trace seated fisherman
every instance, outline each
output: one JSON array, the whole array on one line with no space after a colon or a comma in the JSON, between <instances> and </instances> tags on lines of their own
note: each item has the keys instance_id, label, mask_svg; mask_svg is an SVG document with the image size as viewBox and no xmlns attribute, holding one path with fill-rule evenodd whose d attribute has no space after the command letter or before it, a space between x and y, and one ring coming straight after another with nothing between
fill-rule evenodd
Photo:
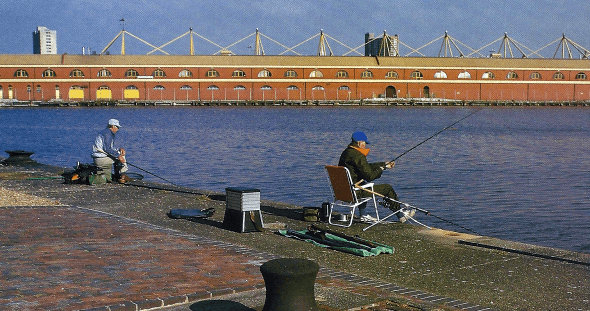
<instances>
[{"instance_id":1,"label":"seated fisherman","mask_svg":"<svg viewBox=\"0 0 590 311\"><path fill-rule=\"evenodd\" d=\"M95 165L103 169L102 170L108 183L113 181L112 171L113 164L115 164L115 172L114 176L117 181L121 183L125 182L121 175L122 172L126 171L125 149L121 148L115 148L115 135L121 127L119 121L115 119L110 119L106 128L100 132L96 138L92 148L93 150L92 157Z\"/></svg>"},{"instance_id":2,"label":"seated fisherman","mask_svg":"<svg viewBox=\"0 0 590 311\"><path fill-rule=\"evenodd\" d=\"M364 132L354 132L352 135L352 141L342 153L340 157L338 165L346 167L350 172L353 183L363 180L369 182L381 177L383 170L394 168L395 161L385 162L368 163L366 158L370 149L366 148L366 145L369 144L368 138ZM374 191L398 202L398 197L391 185L387 184L375 184ZM408 216L413 217L415 210L403 210L395 214L401 222L405 222L408 218ZM401 208L399 203L384 199L385 200L379 203L393 211L397 211ZM376 219L367 214L363 216L366 203L359 207L359 214L361 221L368 222L376 221ZM367 197L372 195L368 192L360 190L356 194L361 197Z\"/></svg>"}]
</instances>

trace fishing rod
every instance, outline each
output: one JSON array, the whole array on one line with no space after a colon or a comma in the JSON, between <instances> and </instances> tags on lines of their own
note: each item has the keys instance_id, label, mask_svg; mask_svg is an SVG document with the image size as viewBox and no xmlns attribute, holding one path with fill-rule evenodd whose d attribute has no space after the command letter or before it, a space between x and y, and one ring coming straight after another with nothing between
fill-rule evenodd
<instances>
[{"instance_id":1,"label":"fishing rod","mask_svg":"<svg viewBox=\"0 0 590 311\"><path fill-rule=\"evenodd\" d=\"M395 161L398 159L409 152L421 145L432 138L443 132L472 115L478 112L484 108L480 108L482 109L478 109L462 118L458 120L446 127L432 135L418 144L411 148L407 150L392 160L387 163L390 163Z\"/></svg>"},{"instance_id":2,"label":"fishing rod","mask_svg":"<svg viewBox=\"0 0 590 311\"><path fill-rule=\"evenodd\" d=\"M140 170L156 177L169 183L173 185L177 185L172 182L166 179L146 170L131 163L127 162L126 162L127 164Z\"/></svg>"},{"instance_id":3,"label":"fishing rod","mask_svg":"<svg viewBox=\"0 0 590 311\"><path fill-rule=\"evenodd\" d=\"M384 195L366 188L363 188L359 185L365 180L361 180L353 185L361 190L365 191L383 198L393 202L401 204L408 208L412 208L424 213L424 214L432 216L440 220L459 227L474 234L481 235L470 229L455 223L448 220L432 214L430 211L396 200L388 197ZM363 229L364 232L371 227L384 220L396 214L394 213L389 215L382 219L378 222L371 225ZM425 225L419 222L412 218L416 222L432 230L432 228Z\"/></svg>"},{"instance_id":4,"label":"fishing rod","mask_svg":"<svg viewBox=\"0 0 590 311\"><path fill-rule=\"evenodd\" d=\"M146 170L127 161L126 160L126 164L136 168L151 175L167 182L173 185L175 185L174 183L149 171ZM110 158L115 161L118 161L118 158L106 152L101 149L97 149L97 151L106 155Z\"/></svg>"}]
</instances>

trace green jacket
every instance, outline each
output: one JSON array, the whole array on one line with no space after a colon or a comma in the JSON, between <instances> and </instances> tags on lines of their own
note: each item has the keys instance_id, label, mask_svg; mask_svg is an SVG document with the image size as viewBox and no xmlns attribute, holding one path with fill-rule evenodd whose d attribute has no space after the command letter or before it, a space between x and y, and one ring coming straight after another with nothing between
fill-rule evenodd
<instances>
[{"instance_id":1,"label":"green jacket","mask_svg":"<svg viewBox=\"0 0 590 311\"><path fill-rule=\"evenodd\" d=\"M350 172L353 183L355 183L362 179L366 181L366 182L370 182L380 177L381 177L383 171L382 167L385 167L385 162L368 163L365 155L364 155L359 151L353 148L349 145L342 153L339 160L339 166L347 167Z\"/></svg>"}]
</instances>

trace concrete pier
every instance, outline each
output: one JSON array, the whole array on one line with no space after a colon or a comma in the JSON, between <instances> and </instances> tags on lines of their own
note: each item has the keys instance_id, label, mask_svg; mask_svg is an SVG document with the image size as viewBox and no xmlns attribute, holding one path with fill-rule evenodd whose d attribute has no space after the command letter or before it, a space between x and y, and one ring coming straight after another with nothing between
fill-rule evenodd
<instances>
[{"instance_id":1,"label":"concrete pier","mask_svg":"<svg viewBox=\"0 0 590 311\"><path fill-rule=\"evenodd\" d=\"M303 229L311 223L302 221L301 207L266 201L262 192L261 208L266 228L263 232L239 233L222 228L226 194L140 181L135 181L125 185L111 184L97 186L64 184L59 177L63 169L35 163L27 166L0 166L0 216L2 227L0 238L0 309L15 310L262 310L265 297L264 281L259 269L267 261L280 258L304 258L318 263L320 267L315 286L315 299L322 310L590 310L590 254L580 253L435 229L431 230L408 224L394 223L380 224L363 233L364 224L358 223L347 229L335 228L329 229L395 247L395 253L369 257L358 257L275 234L277 228ZM213 208L217 211L212 217L193 221L166 217L167 211L177 208Z\"/></svg>"}]
</instances>

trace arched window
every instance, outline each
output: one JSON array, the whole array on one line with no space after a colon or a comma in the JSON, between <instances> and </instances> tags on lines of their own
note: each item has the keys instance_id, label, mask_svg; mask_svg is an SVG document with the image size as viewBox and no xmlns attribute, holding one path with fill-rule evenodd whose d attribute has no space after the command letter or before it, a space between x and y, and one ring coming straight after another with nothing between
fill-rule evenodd
<instances>
[{"instance_id":1,"label":"arched window","mask_svg":"<svg viewBox=\"0 0 590 311\"><path fill-rule=\"evenodd\" d=\"M57 75L55 71L51 69L46 69L44 72L43 70L42 77L56 77Z\"/></svg>"},{"instance_id":2,"label":"arched window","mask_svg":"<svg viewBox=\"0 0 590 311\"><path fill-rule=\"evenodd\" d=\"M350 87L346 85L343 85L339 87L338 90L350 90Z\"/></svg>"},{"instance_id":3,"label":"arched window","mask_svg":"<svg viewBox=\"0 0 590 311\"><path fill-rule=\"evenodd\" d=\"M369 70L366 70L361 73L361 78L372 78L374 77L373 73Z\"/></svg>"},{"instance_id":4,"label":"arched window","mask_svg":"<svg viewBox=\"0 0 590 311\"><path fill-rule=\"evenodd\" d=\"M298 87L294 85L291 85L286 88L289 90L296 90L300 89Z\"/></svg>"},{"instance_id":5,"label":"arched window","mask_svg":"<svg viewBox=\"0 0 590 311\"><path fill-rule=\"evenodd\" d=\"M513 80L518 79L518 76L516 72L512 71L511 71L507 73L506 78L507 79L509 80Z\"/></svg>"},{"instance_id":6,"label":"arched window","mask_svg":"<svg viewBox=\"0 0 590 311\"><path fill-rule=\"evenodd\" d=\"M399 76L397 72L395 71L388 71L385 76L385 78L395 78L393 79L399 78Z\"/></svg>"},{"instance_id":7,"label":"arched window","mask_svg":"<svg viewBox=\"0 0 590 311\"><path fill-rule=\"evenodd\" d=\"M101 86L97 89L100 90L110 90L110 88L108 86L104 85L102 86Z\"/></svg>"},{"instance_id":8,"label":"arched window","mask_svg":"<svg viewBox=\"0 0 590 311\"><path fill-rule=\"evenodd\" d=\"M28 73L27 71L22 69L18 69L18 71L17 69L14 75L14 77L19 78L24 78L28 77Z\"/></svg>"},{"instance_id":9,"label":"arched window","mask_svg":"<svg viewBox=\"0 0 590 311\"><path fill-rule=\"evenodd\" d=\"M272 87L268 85L263 85L261 88L261 90L272 90Z\"/></svg>"},{"instance_id":10,"label":"arched window","mask_svg":"<svg viewBox=\"0 0 590 311\"><path fill-rule=\"evenodd\" d=\"M272 75L270 71L266 69L261 70L258 74L258 77L262 78L271 77Z\"/></svg>"},{"instance_id":11,"label":"arched window","mask_svg":"<svg viewBox=\"0 0 590 311\"><path fill-rule=\"evenodd\" d=\"M242 70L238 69L234 71L233 70L232 77L246 77L246 73Z\"/></svg>"},{"instance_id":12,"label":"arched window","mask_svg":"<svg viewBox=\"0 0 590 311\"><path fill-rule=\"evenodd\" d=\"M134 85L129 85L124 89L131 90L138 90L138 87Z\"/></svg>"},{"instance_id":13,"label":"arched window","mask_svg":"<svg viewBox=\"0 0 590 311\"><path fill-rule=\"evenodd\" d=\"M112 75L110 71L106 69L102 69L97 73L97 77L112 77Z\"/></svg>"},{"instance_id":14,"label":"arched window","mask_svg":"<svg viewBox=\"0 0 590 311\"><path fill-rule=\"evenodd\" d=\"M219 87L215 85L209 85L211 86L207 87L207 90L219 90Z\"/></svg>"},{"instance_id":15,"label":"arched window","mask_svg":"<svg viewBox=\"0 0 590 311\"><path fill-rule=\"evenodd\" d=\"M312 78L319 78L323 77L323 73L320 71L316 69L317 70L313 70L310 74L309 77Z\"/></svg>"},{"instance_id":16,"label":"arched window","mask_svg":"<svg viewBox=\"0 0 590 311\"><path fill-rule=\"evenodd\" d=\"M139 74L137 70L133 69L128 69L125 73L125 77L135 77L139 76Z\"/></svg>"},{"instance_id":17,"label":"arched window","mask_svg":"<svg viewBox=\"0 0 590 311\"><path fill-rule=\"evenodd\" d=\"M542 78L541 74L538 72L534 72L530 74L530 79L534 80L538 80Z\"/></svg>"},{"instance_id":18,"label":"arched window","mask_svg":"<svg viewBox=\"0 0 590 311\"><path fill-rule=\"evenodd\" d=\"M179 88L182 90L192 90L192 87L188 85L184 85Z\"/></svg>"},{"instance_id":19,"label":"arched window","mask_svg":"<svg viewBox=\"0 0 590 311\"><path fill-rule=\"evenodd\" d=\"M70 77L77 78L84 77L84 73L80 70L79 69L75 69L70 72Z\"/></svg>"},{"instance_id":20,"label":"arched window","mask_svg":"<svg viewBox=\"0 0 590 311\"><path fill-rule=\"evenodd\" d=\"M435 79L447 79L447 74L443 71L439 71L435 73L434 76Z\"/></svg>"},{"instance_id":21,"label":"arched window","mask_svg":"<svg viewBox=\"0 0 590 311\"><path fill-rule=\"evenodd\" d=\"M218 71L214 69L211 69L206 72L206 77L209 78L213 78L218 77L220 76Z\"/></svg>"},{"instance_id":22,"label":"arched window","mask_svg":"<svg viewBox=\"0 0 590 311\"><path fill-rule=\"evenodd\" d=\"M417 70L411 73L410 78L417 79L423 79L423 74L419 71Z\"/></svg>"},{"instance_id":23,"label":"arched window","mask_svg":"<svg viewBox=\"0 0 590 311\"><path fill-rule=\"evenodd\" d=\"M557 72L553 75L553 79L558 80L564 80L565 78L564 74L563 73L558 71L559 72Z\"/></svg>"},{"instance_id":24,"label":"arched window","mask_svg":"<svg viewBox=\"0 0 590 311\"><path fill-rule=\"evenodd\" d=\"M495 74L492 72L488 71L488 72L483 73L482 78L483 79L495 79Z\"/></svg>"},{"instance_id":25,"label":"arched window","mask_svg":"<svg viewBox=\"0 0 590 311\"><path fill-rule=\"evenodd\" d=\"M578 80L585 80L587 79L587 75L585 73L581 72L577 74L576 75L575 79Z\"/></svg>"},{"instance_id":26,"label":"arched window","mask_svg":"<svg viewBox=\"0 0 590 311\"><path fill-rule=\"evenodd\" d=\"M185 69L181 71L180 71L178 76L181 78L188 78L193 77L193 73L189 70Z\"/></svg>"},{"instance_id":27,"label":"arched window","mask_svg":"<svg viewBox=\"0 0 590 311\"><path fill-rule=\"evenodd\" d=\"M154 70L154 71L152 75L154 77L166 77L166 73L162 70L161 69L158 69Z\"/></svg>"},{"instance_id":28,"label":"arched window","mask_svg":"<svg viewBox=\"0 0 590 311\"><path fill-rule=\"evenodd\" d=\"M471 76L469 72L468 71L464 71L460 73L459 72L458 78L461 79L471 79Z\"/></svg>"},{"instance_id":29,"label":"arched window","mask_svg":"<svg viewBox=\"0 0 590 311\"><path fill-rule=\"evenodd\" d=\"M326 89L324 87L320 85L317 85L313 87L312 90L318 90L322 91Z\"/></svg>"},{"instance_id":30,"label":"arched window","mask_svg":"<svg viewBox=\"0 0 590 311\"><path fill-rule=\"evenodd\" d=\"M337 72L336 77L339 78L347 78L349 77L348 72L344 71L345 70L341 70Z\"/></svg>"},{"instance_id":31,"label":"arched window","mask_svg":"<svg viewBox=\"0 0 590 311\"><path fill-rule=\"evenodd\" d=\"M294 78L298 76L296 71L292 70L287 70L284 75L284 77L290 78Z\"/></svg>"},{"instance_id":32,"label":"arched window","mask_svg":"<svg viewBox=\"0 0 590 311\"><path fill-rule=\"evenodd\" d=\"M241 85L238 85L234 87L234 90L246 90L246 87L245 87Z\"/></svg>"},{"instance_id":33,"label":"arched window","mask_svg":"<svg viewBox=\"0 0 590 311\"><path fill-rule=\"evenodd\" d=\"M152 89L157 90L165 90L165 87L161 85L157 85Z\"/></svg>"}]
</instances>

